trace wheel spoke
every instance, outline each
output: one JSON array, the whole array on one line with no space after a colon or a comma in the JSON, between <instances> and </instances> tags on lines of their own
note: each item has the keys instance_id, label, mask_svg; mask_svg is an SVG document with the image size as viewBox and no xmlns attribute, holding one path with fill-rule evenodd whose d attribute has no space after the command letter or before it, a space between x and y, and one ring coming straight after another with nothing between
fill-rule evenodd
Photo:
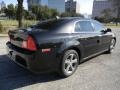
<instances>
[{"instance_id":1,"label":"wheel spoke","mask_svg":"<svg viewBox=\"0 0 120 90\"><path fill-rule=\"evenodd\" d=\"M77 63L77 59L76 59L72 60L73 65L75 63Z\"/></svg>"},{"instance_id":2,"label":"wheel spoke","mask_svg":"<svg viewBox=\"0 0 120 90\"><path fill-rule=\"evenodd\" d=\"M70 54L70 59L73 60L74 58L74 54Z\"/></svg>"},{"instance_id":3,"label":"wheel spoke","mask_svg":"<svg viewBox=\"0 0 120 90\"><path fill-rule=\"evenodd\" d=\"M68 60L67 58L65 61L65 64L69 64L70 62L69 58Z\"/></svg>"},{"instance_id":4,"label":"wheel spoke","mask_svg":"<svg viewBox=\"0 0 120 90\"><path fill-rule=\"evenodd\" d=\"M66 69L66 70L68 73L70 69L70 65L68 65Z\"/></svg>"},{"instance_id":5,"label":"wheel spoke","mask_svg":"<svg viewBox=\"0 0 120 90\"><path fill-rule=\"evenodd\" d=\"M75 69L72 64L70 66L72 72L74 69Z\"/></svg>"}]
</instances>

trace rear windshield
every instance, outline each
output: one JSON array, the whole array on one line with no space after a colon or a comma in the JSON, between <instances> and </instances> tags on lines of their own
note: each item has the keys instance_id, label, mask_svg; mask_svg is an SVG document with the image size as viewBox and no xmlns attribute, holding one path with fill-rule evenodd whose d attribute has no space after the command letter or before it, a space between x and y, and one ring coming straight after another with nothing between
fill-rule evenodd
<instances>
[{"instance_id":1,"label":"rear windshield","mask_svg":"<svg viewBox=\"0 0 120 90\"><path fill-rule=\"evenodd\" d=\"M69 20L61 19L58 20L56 19L52 20L50 20L42 22L40 22L33 26L30 26L33 28L47 30L54 30L59 28L66 24L68 21Z\"/></svg>"}]
</instances>

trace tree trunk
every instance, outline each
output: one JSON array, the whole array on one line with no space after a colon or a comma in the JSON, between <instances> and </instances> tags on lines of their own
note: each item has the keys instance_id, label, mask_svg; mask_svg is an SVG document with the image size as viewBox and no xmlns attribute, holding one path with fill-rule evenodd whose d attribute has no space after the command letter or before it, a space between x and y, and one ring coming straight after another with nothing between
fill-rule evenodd
<instances>
[{"instance_id":1,"label":"tree trunk","mask_svg":"<svg viewBox=\"0 0 120 90\"><path fill-rule=\"evenodd\" d=\"M117 15L116 24L116 26L118 26L120 15L119 16L120 13L120 9L119 11L120 7L119 9L118 7Z\"/></svg>"},{"instance_id":2,"label":"tree trunk","mask_svg":"<svg viewBox=\"0 0 120 90\"><path fill-rule=\"evenodd\" d=\"M18 2L18 27L21 28L22 27L22 23L23 11L23 0L17 0Z\"/></svg>"},{"instance_id":3,"label":"tree trunk","mask_svg":"<svg viewBox=\"0 0 120 90\"><path fill-rule=\"evenodd\" d=\"M116 21L116 26L118 26L118 21Z\"/></svg>"},{"instance_id":4,"label":"tree trunk","mask_svg":"<svg viewBox=\"0 0 120 90\"><path fill-rule=\"evenodd\" d=\"M117 13L117 22L116 26L118 26L119 21L120 17L120 6L118 6Z\"/></svg>"}]
</instances>

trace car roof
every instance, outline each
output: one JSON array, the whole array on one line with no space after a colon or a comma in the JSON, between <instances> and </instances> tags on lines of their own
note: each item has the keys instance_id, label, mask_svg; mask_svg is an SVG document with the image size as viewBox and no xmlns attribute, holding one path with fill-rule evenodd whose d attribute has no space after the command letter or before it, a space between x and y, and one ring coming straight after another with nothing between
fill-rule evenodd
<instances>
[{"instance_id":1,"label":"car roof","mask_svg":"<svg viewBox=\"0 0 120 90\"><path fill-rule=\"evenodd\" d=\"M57 20L66 20L70 21L83 20L91 20L91 19L80 17L63 17Z\"/></svg>"},{"instance_id":2,"label":"car roof","mask_svg":"<svg viewBox=\"0 0 120 90\"><path fill-rule=\"evenodd\" d=\"M45 20L41 22L40 22L34 26L37 27L41 27L41 29L47 30L55 32L59 32L66 33L64 32L69 32L71 31L66 31L64 30L71 27L68 27L73 25L74 28L74 24L76 21L85 20L90 20L92 19L88 19L81 17L63 17L61 18L56 18Z\"/></svg>"}]
</instances>

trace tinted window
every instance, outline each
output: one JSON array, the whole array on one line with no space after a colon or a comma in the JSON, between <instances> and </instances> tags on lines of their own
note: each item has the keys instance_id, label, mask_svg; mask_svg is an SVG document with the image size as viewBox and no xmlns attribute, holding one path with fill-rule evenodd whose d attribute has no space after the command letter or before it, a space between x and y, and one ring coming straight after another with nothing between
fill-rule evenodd
<instances>
[{"instance_id":1,"label":"tinted window","mask_svg":"<svg viewBox=\"0 0 120 90\"><path fill-rule=\"evenodd\" d=\"M40 22L37 24L31 27L34 28L46 30L54 30L61 27L62 26L68 22L68 20L61 19L57 20L56 19L54 20L50 20L42 22Z\"/></svg>"},{"instance_id":2,"label":"tinted window","mask_svg":"<svg viewBox=\"0 0 120 90\"><path fill-rule=\"evenodd\" d=\"M80 32L81 28L80 30L81 26L80 28L80 23L78 23L80 22L76 23L75 27L75 31L78 32Z\"/></svg>"},{"instance_id":3,"label":"tinted window","mask_svg":"<svg viewBox=\"0 0 120 90\"><path fill-rule=\"evenodd\" d=\"M90 21L79 21L81 22L77 22L75 27L75 31L78 32L93 32L94 30L92 25Z\"/></svg>"},{"instance_id":4,"label":"tinted window","mask_svg":"<svg viewBox=\"0 0 120 90\"><path fill-rule=\"evenodd\" d=\"M104 26L100 23L96 21L92 21L92 22L94 26L94 28L96 32L100 32L100 31L104 30Z\"/></svg>"}]
</instances>

